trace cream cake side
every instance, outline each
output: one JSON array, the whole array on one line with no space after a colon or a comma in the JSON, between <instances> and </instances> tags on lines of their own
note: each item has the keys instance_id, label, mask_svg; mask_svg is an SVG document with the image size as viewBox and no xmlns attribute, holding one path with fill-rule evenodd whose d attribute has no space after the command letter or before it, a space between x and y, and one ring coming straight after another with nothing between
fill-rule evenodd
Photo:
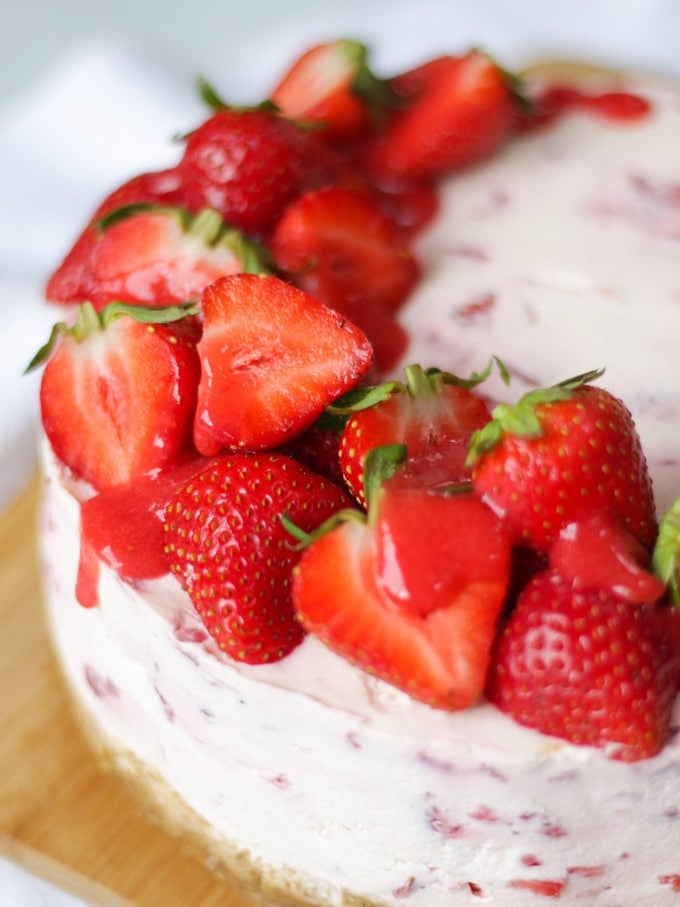
<instances>
[{"instance_id":1,"label":"cream cake side","mask_svg":"<svg viewBox=\"0 0 680 907\"><path fill-rule=\"evenodd\" d=\"M149 775L162 821L172 824L178 794L201 831L209 856L272 898L316 905L441 905L489 902L522 907L534 896L617 907L637 903L671 904L680 886L677 844L680 840L680 744L676 733L657 757L632 764L612 761L601 751L565 743L520 727L488 704L451 714L421 705L382 681L368 677L309 637L286 659L268 666L239 666L221 656L174 577L128 584L102 566L97 609L82 609L74 601L79 548L78 507L50 451L45 454L46 490L42 535L46 599L56 648L69 684L106 752L123 773ZM543 384L596 365L607 367L607 386L625 399L635 415L649 458L661 509L680 487L674 379L679 373L672 342L674 305L680 295L680 277L674 258L678 236L672 152L680 132L680 94L667 86L636 81L629 87L653 98L652 116L638 124L608 123L584 113L572 113L542 132L518 139L491 160L445 181L441 215L418 243L426 276L402 314L412 340L406 359L463 372L482 367L492 352L505 360L516 382Z\"/></svg>"}]
</instances>

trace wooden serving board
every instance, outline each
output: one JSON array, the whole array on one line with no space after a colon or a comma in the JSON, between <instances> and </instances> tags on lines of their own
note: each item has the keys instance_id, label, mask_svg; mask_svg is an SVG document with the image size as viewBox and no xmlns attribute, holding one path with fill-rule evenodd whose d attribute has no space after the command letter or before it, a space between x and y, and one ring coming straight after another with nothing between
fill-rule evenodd
<instances>
[{"instance_id":1,"label":"wooden serving board","mask_svg":"<svg viewBox=\"0 0 680 907\"><path fill-rule=\"evenodd\" d=\"M160 907L253 907L258 902L215 878L174 839L151 824L116 779L105 774L86 745L70 709L68 697L49 645L42 610L35 540L38 482L34 481L0 519L0 853L93 905Z\"/></svg>"}]
</instances>

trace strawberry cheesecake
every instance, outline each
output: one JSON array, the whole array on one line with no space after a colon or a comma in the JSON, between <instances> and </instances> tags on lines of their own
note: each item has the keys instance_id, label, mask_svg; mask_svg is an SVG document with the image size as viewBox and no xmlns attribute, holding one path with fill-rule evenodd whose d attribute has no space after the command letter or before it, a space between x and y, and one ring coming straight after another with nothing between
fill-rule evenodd
<instances>
[{"instance_id":1,"label":"strawberry cheesecake","mask_svg":"<svg viewBox=\"0 0 680 907\"><path fill-rule=\"evenodd\" d=\"M680 90L655 80L565 66L536 68L518 80L479 51L439 57L386 79L375 76L359 43L338 39L302 53L258 108L231 108L205 83L201 87L212 112L185 137L177 167L134 177L103 201L47 284L56 328L31 365L44 365L41 387L44 481L41 540L46 605L55 649L84 728L102 758L128 781L155 819L200 851L214 870L276 904L371 907L557 903L620 907L674 904L680 890L680 619L678 582L680 438L675 389L680 373L672 327L678 296Z\"/></svg>"}]
</instances>

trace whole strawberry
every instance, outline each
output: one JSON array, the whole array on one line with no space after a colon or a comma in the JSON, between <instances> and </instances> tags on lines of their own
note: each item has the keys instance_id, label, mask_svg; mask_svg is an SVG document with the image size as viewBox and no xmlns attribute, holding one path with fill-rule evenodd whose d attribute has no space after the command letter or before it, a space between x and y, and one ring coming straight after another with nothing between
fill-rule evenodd
<instances>
[{"instance_id":1,"label":"whole strawberry","mask_svg":"<svg viewBox=\"0 0 680 907\"><path fill-rule=\"evenodd\" d=\"M284 513L306 531L311 531L350 501L344 491L287 456L273 453L253 454L237 453L212 460L171 498L164 515L165 553L169 567L186 590L205 625L221 649L235 660L254 664L280 660L300 643L304 633L292 607L290 591L291 571L298 558L293 541L280 520Z\"/></svg>"},{"instance_id":2,"label":"whole strawberry","mask_svg":"<svg viewBox=\"0 0 680 907\"><path fill-rule=\"evenodd\" d=\"M305 188L325 179L326 152L320 152L314 135L281 116L270 106L255 108L232 108L224 106L189 135L179 168L184 183L188 207L192 210L208 207L217 210L228 224L258 238L266 236L283 212L287 204Z\"/></svg>"},{"instance_id":3,"label":"whole strawberry","mask_svg":"<svg viewBox=\"0 0 680 907\"><path fill-rule=\"evenodd\" d=\"M489 700L520 723L577 744L609 748L612 757L631 762L652 756L660 750L667 737L672 707L678 689L679 665L678 654L667 631L668 609L650 604L633 604L606 590L580 588L554 568L542 572L528 583L497 642L487 688Z\"/></svg>"},{"instance_id":4,"label":"whole strawberry","mask_svg":"<svg viewBox=\"0 0 680 907\"><path fill-rule=\"evenodd\" d=\"M546 551L566 524L597 511L610 514L651 551L656 537L656 520L651 481L642 447L631 414L621 401L604 389L588 383L602 374L592 371L548 388L530 391L514 406L500 405L495 408L492 421L473 436L468 460L473 466L473 483L480 494L504 518L519 542Z\"/></svg>"}]
</instances>

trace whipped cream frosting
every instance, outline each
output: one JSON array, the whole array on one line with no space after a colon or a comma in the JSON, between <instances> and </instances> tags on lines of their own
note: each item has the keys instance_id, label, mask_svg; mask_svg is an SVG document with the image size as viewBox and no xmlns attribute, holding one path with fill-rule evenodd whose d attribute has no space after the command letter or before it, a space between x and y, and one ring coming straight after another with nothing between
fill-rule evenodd
<instances>
[{"instance_id":1,"label":"whipped cream frosting","mask_svg":"<svg viewBox=\"0 0 680 907\"><path fill-rule=\"evenodd\" d=\"M601 907L675 903L680 887L680 717L676 710L672 739L657 757L633 765L612 761L600 750L570 745L521 727L485 703L455 715L430 709L333 655L312 637L278 664L257 667L232 664L216 649L173 577L131 585L102 565L97 609L82 609L73 598L79 548L78 506L48 451L42 537L46 597L55 644L71 687L113 746L152 767L211 827L216 842L236 842L264 872L285 873L309 904L349 905L349 893L378 905L428 907L483 903L519 907L551 896L566 904L594 903ZM675 306L680 305L678 142L680 138L680 93L652 84L641 88L655 103L651 117L633 124L607 122L586 113L572 113L542 132L521 137L494 159L447 181L440 215L418 244L426 277L402 315L413 339L406 359L465 373L482 368L492 353L501 356L514 376L510 392L492 379L491 395L511 399L533 384L549 383L600 365L607 368L604 384L624 399L635 415L650 462L660 509L680 490L680 363L674 342Z\"/></svg>"},{"instance_id":2,"label":"whipped cream frosting","mask_svg":"<svg viewBox=\"0 0 680 907\"><path fill-rule=\"evenodd\" d=\"M622 398L633 414L654 476L657 505L664 511L680 491L680 358L678 354L678 312L680 305L680 178L676 148L680 133L680 93L656 82L633 87L653 102L650 116L631 122L604 119L583 111L569 114L539 133L531 132L517 139L489 161L449 179L442 188L442 214L417 248L427 276L404 311L403 321L412 339L408 359L463 373L482 369L492 354L500 356L514 378L508 389L493 377L488 388L493 397L511 402L531 386L550 384L595 368L606 368L600 383Z\"/></svg>"}]
</instances>

